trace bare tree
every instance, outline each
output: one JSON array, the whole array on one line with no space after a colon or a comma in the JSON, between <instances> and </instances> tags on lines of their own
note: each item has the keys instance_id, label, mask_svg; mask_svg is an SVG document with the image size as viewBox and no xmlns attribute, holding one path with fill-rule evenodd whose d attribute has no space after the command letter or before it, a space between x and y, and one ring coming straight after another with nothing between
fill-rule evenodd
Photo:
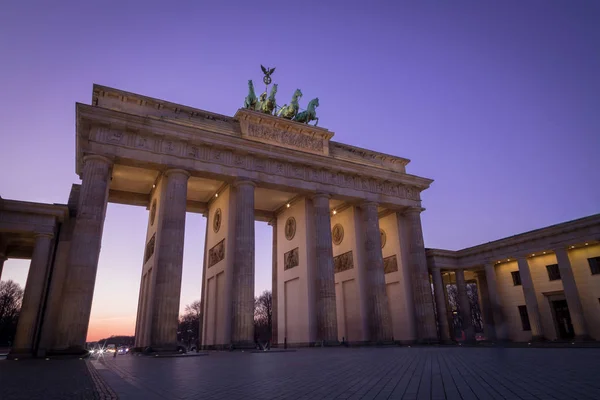
<instances>
[{"instance_id":1,"label":"bare tree","mask_svg":"<svg viewBox=\"0 0 600 400\"><path fill-rule=\"evenodd\" d=\"M19 313L21 308L23 293L23 289L15 282L11 280L7 281L0 281L0 343L12 343L16 331Z\"/></svg>"},{"instance_id":2,"label":"bare tree","mask_svg":"<svg viewBox=\"0 0 600 400\"><path fill-rule=\"evenodd\" d=\"M200 322L202 318L202 309L200 300L197 300L185 306L185 313L180 316L179 320L177 340L181 343L184 343L189 348L196 343L199 337Z\"/></svg>"},{"instance_id":3,"label":"bare tree","mask_svg":"<svg viewBox=\"0 0 600 400\"><path fill-rule=\"evenodd\" d=\"M255 337L255 341L270 341L272 334L272 320L273 304L272 291L265 291L259 296L255 298L254 315Z\"/></svg>"}]
</instances>

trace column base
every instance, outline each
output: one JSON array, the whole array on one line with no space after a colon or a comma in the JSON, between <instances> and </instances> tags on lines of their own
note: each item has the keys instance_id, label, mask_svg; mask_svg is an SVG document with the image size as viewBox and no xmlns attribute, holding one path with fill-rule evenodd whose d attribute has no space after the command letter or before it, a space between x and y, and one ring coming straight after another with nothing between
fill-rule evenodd
<instances>
[{"instance_id":1,"label":"column base","mask_svg":"<svg viewBox=\"0 0 600 400\"><path fill-rule=\"evenodd\" d=\"M7 354L7 359L10 360L25 359L34 358L35 354L34 356L32 349L11 349L8 355Z\"/></svg>"},{"instance_id":2,"label":"column base","mask_svg":"<svg viewBox=\"0 0 600 400\"><path fill-rule=\"evenodd\" d=\"M572 341L575 342L593 342L596 340L587 334L583 334L585 335L576 335L573 339Z\"/></svg>"},{"instance_id":3,"label":"column base","mask_svg":"<svg viewBox=\"0 0 600 400\"><path fill-rule=\"evenodd\" d=\"M73 346L65 349L57 349L47 350L46 356L74 356L81 357L89 355L89 351L81 346Z\"/></svg>"}]
</instances>

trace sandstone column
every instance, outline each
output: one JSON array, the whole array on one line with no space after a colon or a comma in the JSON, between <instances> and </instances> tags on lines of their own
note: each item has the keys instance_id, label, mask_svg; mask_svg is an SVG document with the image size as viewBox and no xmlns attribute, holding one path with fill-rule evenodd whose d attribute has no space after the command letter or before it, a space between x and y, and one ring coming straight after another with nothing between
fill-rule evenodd
<instances>
[{"instance_id":1,"label":"sandstone column","mask_svg":"<svg viewBox=\"0 0 600 400\"><path fill-rule=\"evenodd\" d=\"M433 267L431 271L433 280L436 308L440 334L440 340L443 342L450 342L450 337L448 319L446 301L442 276L440 267Z\"/></svg>"},{"instance_id":2,"label":"sandstone column","mask_svg":"<svg viewBox=\"0 0 600 400\"><path fill-rule=\"evenodd\" d=\"M255 250L255 238L254 197L255 183L248 180L238 180L232 186L236 190L235 199L235 216L233 237L234 253L232 275L233 273L232 300L231 339L235 347L254 347L254 326L253 322L254 308Z\"/></svg>"},{"instance_id":3,"label":"sandstone column","mask_svg":"<svg viewBox=\"0 0 600 400\"><path fill-rule=\"evenodd\" d=\"M494 264L490 262L485 264L485 274L487 285L487 292L490 306L492 310L492 314L494 323L494 330L497 340L507 340L507 333L508 331L500 299L497 288L497 283Z\"/></svg>"},{"instance_id":4,"label":"sandstone column","mask_svg":"<svg viewBox=\"0 0 600 400\"><path fill-rule=\"evenodd\" d=\"M272 246L272 334L271 343L277 346L278 342L278 306L277 265L277 219L275 218L268 223L272 226L273 243Z\"/></svg>"},{"instance_id":5,"label":"sandstone column","mask_svg":"<svg viewBox=\"0 0 600 400\"><path fill-rule=\"evenodd\" d=\"M568 250L565 248L558 248L553 251L555 251L565 295L576 339L581 340L589 339L589 335L587 329L580 298L568 254Z\"/></svg>"},{"instance_id":6,"label":"sandstone column","mask_svg":"<svg viewBox=\"0 0 600 400\"><path fill-rule=\"evenodd\" d=\"M202 313L201 317L199 321L199 334L197 348L199 351L202 347L204 342L204 319L206 315L205 309L206 301L206 295L207 295L205 286L207 269L207 256L208 250L207 248L208 244L209 224L208 211L202 215L206 218L205 240L204 242L202 278L201 289L201 307Z\"/></svg>"},{"instance_id":7,"label":"sandstone column","mask_svg":"<svg viewBox=\"0 0 600 400\"><path fill-rule=\"evenodd\" d=\"M38 233L35 238L35 245L25 287L21 310L19 314L18 324L13 349L10 353L32 353L37 329L39 328L38 323L40 310L47 277L47 271L51 250L52 239L53 235L46 233Z\"/></svg>"},{"instance_id":8,"label":"sandstone column","mask_svg":"<svg viewBox=\"0 0 600 400\"><path fill-rule=\"evenodd\" d=\"M316 249L315 254L316 258L314 271L315 275L315 303L316 309L317 341L332 342L338 343L337 325L334 268L333 263L333 257L329 203L329 195L321 193L317 193L312 199L314 210L315 220L315 235Z\"/></svg>"},{"instance_id":9,"label":"sandstone column","mask_svg":"<svg viewBox=\"0 0 600 400\"><path fill-rule=\"evenodd\" d=\"M490 299L487 280L486 273L485 271L479 271L475 274L477 274L478 283L477 287L479 294L481 302L484 324L484 332L486 336L487 340L496 340L495 322L493 314L493 308Z\"/></svg>"},{"instance_id":10,"label":"sandstone column","mask_svg":"<svg viewBox=\"0 0 600 400\"><path fill-rule=\"evenodd\" d=\"M528 263L525 257L519 257L517 260L523 290L532 334L532 340L543 340L544 338L541 323L541 318L539 310L538 303Z\"/></svg>"},{"instance_id":11,"label":"sandstone column","mask_svg":"<svg viewBox=\"0 0 600 400\"><path fill-rule=\"evenodd\" d=\"M62 298L62 308L60 317L56 347L60 349L70 348L76 351L83 350L86 340L99 256L110 181L112 162L107 158L96 155L89 155L84 157L84 161L78 209L68 260L68 271Z\"/></svg>"},{"instance_id":12,"label":"sandstone column","mask_svg":"<svg viewBox=\"0 0 600 400\"><path fill-rule=\"evenodd\" d=\"M7 258L4 254L0 253L0 280L1 282L1 278L3 269L4 262L8 259Z\"/></svg>"},{"instance_id":13,"label":"sandstone column","mask_svg":"<svg viewBox=\"0 0 600 400\"><path fill-rule=\"evenodd\" d=\"M389 311L384 269L378 213L378 204L373 202L366 202L361 205L362 226L364 230L364 249L365 275L367 286L366 300L368 325L369 329L369 340L373 342L380 342L391 341L393 336L391 318Z\"/></svg>"},{"instance_id":14,"label":"sandstone column","mask_svg":"<svg viewBox=\"0 0 600 400\"><path fill-rule=\"evenodd\" d=\"M409 208L404 214L405 218L409 251L409 259L415 311L415 317L417 328L417 337L419 342L425 342L438 341L433 302L425 251L423 240L423 236L420 216L421 208Z\"/></svg>"},{"instance_id":15,"label":"sandstone column","mask_svg":"<svg viewBox=\"0 0 600 400\"><path fill-rule=\"evenodd\" d=\"M190 174L186 171L178 169L172 169L164 172L165 184L163 202L161 206L162 217L160 223L156 246L158 250L155 270L156 276L153 298L154 306L152 310L151 347L161 349L170 350L176 348L181 286L187 200L187 185Z\"/></svg>"},{"instance_id":16,"label":"sandstone column","mask_svg":"<svg viewBox=\"0 0 600 400\"><path fill-rule=\"evenodd\" d=\"M467 291L464 274L464 270L460 269L455 271L458 295L458 299L460 307L460 312L462 323L462 328L465 333L465 340L468 342L475 342L475 336L472 321L471 308L468 296Z\"/></svg>"}]
</instances>

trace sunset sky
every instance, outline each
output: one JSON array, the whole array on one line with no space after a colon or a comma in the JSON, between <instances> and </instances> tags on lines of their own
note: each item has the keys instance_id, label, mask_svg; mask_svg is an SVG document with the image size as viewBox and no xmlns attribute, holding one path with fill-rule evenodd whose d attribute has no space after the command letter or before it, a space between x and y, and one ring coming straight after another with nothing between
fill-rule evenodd
<instances>
[{"instance_id":1,"label":"sunset sky","mask_svg":"<svg viewBox=\"0 0 600 400\"><path fill-rule=\"evenodd\" d=\"M423 228L426 247L457 249L600 212L600 186L598 180L600 133L600 1L456 1L421 2L336 1L184 2L172 1L32 2L24 0L5 2L0 11L0 197L48 203L67 203L71 184L80 182L75 173L75 102L90 104L95 83L228 115L242 106L249 78L261 82L260 64L276 68L272 81L279 84L278 99L287 99L297 87L305 93L300 106L319 96L319 125L336 133L334 140L411 159L407 172L436 180L423 195ZM107 213L95 291L88 340L121 334L133 334L148 213L144 208L109 204ZM187 214L181 308L200 297L205 221L199 214ZM256 223L256 294L271 287L271 228L263 223ZM1 279L25 283L29 261L8 260Z\"/></svg>"}]
</instances>

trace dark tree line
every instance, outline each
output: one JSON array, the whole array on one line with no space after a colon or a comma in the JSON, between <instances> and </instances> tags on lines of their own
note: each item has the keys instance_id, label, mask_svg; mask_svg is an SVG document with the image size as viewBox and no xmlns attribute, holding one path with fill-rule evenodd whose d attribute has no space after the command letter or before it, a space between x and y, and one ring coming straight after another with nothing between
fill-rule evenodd
<instances>
[{"instance_id":1,"label":"dark tree line","mask_svg":"<svg viewBox=\"0 0 600 400\"><path fill-rule=\"evenodd\" d=\"M180 316L177 335L177 339L179 343L185 346L189 349L197 345L200 336L199 335L200 324L202 317L202 309L200 300L198 300L186 305L184 314Z\"/></svg>"},{"instance_id":2,"label":"dark tree line","mask_svg":"<svg viewBox=\"0 0 600 400\"><path fill-rule=\"evenodd\" d=\"M20 285L11 280L6 281L0 281L0 345L8 345L13 343L16 332L18 319L21 307L23 295L23 290Z\"/></svg>"}]
</instances>

